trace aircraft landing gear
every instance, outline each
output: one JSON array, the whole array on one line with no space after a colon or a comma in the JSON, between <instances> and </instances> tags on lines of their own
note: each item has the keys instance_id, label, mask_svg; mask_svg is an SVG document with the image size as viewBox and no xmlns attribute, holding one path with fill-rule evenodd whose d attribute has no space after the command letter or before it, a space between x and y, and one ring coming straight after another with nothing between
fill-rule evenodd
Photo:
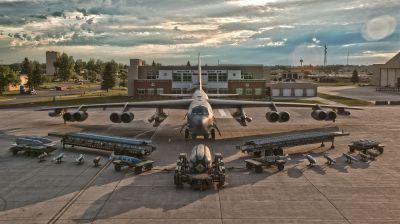
<instances>
[{"instance_id":1,"label":"aircraft landing gear","mask_svg":"<svg viewBox=\"0 0 400 224\"><path fill-rule=\"evenodd\" d=\"M215 129L211 129L211 139L214 140L215 140Z\"/></svg>"},{"instance_id":2,"label":"aircraft landing gear","mask_svg":"<svg viewBox=\"0 0 400 224\"><path fill-rule=\"evenodd\" d=\"M189 137L189 130L187 129L185 129L185 139L186 141Z\"/></svg>"}]
</instances>

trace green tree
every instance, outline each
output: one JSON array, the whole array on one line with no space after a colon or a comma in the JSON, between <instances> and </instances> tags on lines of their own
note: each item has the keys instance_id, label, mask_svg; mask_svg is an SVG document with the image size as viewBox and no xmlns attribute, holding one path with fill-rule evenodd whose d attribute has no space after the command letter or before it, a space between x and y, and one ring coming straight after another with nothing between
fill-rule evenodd
<instances>
[{"instance_id":1,"label":"green tree","mask_svg":"<svg viewBox=\"0 0 400 224\"><path fill-rule=\"evenodd\" d=\"M156 66L156 64L154 60L153 59L152 66Z\"/></svg>"},{"instance_id":2,"label":"green tree","mask_svg":"<svg viewBox=\"0 0 400 224\"><path fill-rule=\"evenodd\" d=\"M6 87L10 85L17 85L19 84L19 80L18 80L14 70L10 69L9 66L0 66L0 94L4 92Z\"/></svg>"},{"instance_id":3,"label":"green tree","mask_svg":"<svg viewBox=\"0 0 400 224\"><path fill-rule=\"evenodd\" d=\"M116 78L118 74L118 65L113 59L112 61L105 63L104 70L102 74L102 78L103 80L101 84L101 89L103 90L107 90L107 91L115 86L116 82Z\"/></svg>"},{"instance_id":4,"label":"green tree","mask_svg":"<svg viewBox=\"0 0 400 224\"><path fill-rule=\"evenodd\" d=\"M120 69L120 71L118 77L120 81L119 84L119 86L126 87L127 85L127 71L123 69Z\"/></svg>"},{"instance_id":5,"label":"green tree","mask_svg":"<svg viewBox=\"0 0 400 224\"><path fill-rule=\"evenodd\" d=\"M27 57L22 61L21 70L21 74L25 74L29 76L31 74L32 70L32 63Z\"/></svg>"},{"instance_id":6,"label":"green tree","mask_svg":"<svg viewBox=\"0 0 400 224\"><path fill-rule=\"evenodd\" d=\"M86 64L86 69L88 71L84 74L84 78L90 81L90 82L94 82L96 79L97 74L96 71L96 63L94 59L92 57Z\"/></svg>"},{"instance_id":7,"label":"green tree","mask_svg":"<svg viewBox=\"0 0 400 224\"><path fill-rule=\"evenodd\" d=\"M190 67L191 66L190 61L187 61L187 62L186 66Z\"/></svg>"},{"instance_id":8,"label":"green tree","mask_svg":"<svg viewBox=\"0 0 400 224\"><path fill-rule=\"evenodd\" d=\"M359 78L357 70L355 69L352 74L351 81L352 83L353 81L353 85L354 84L359 82Z\"/></svg>"},{"instance_id":9,"label":"green tree","mask_svg":"<svg viewBox=\"0 0 400 224\"><path fill-rule=\"evenodd\" d=\"M105 66L104 62L98 59L96 62L95 67L95 72L98 74L102 74Z\"/></svg>"},{"instance_id":10,"label":"green tree","mask_svg":"<svg viewBox=\"0 0 400 224\"><path fill-rule=\"evenodd\" d=\"M42 77L43 71L41 66L39 62L35 61L33 61L32 66L32 71L30 75L28 75L28 86L31 88L35 88L41 85L43 80Z\"/></svg>"},{"instance_id":11,"label":"green tree","mask_svg":"<svg viewBox=\"0 0 400 224\"><path fill-rule=\"evenodd\" d=\"M74 70L74 60L72 56L69 56L65 53L63 53L56 61L54 64L57 70L57 75L60 80L64 81L68 81L73 76Z\"/></svg>"},{"instance_id":12,"label":"green tree","mask_svg":"<svg viewBox=\"0 0 400 224\"><path fill-rule=\"evenodd\" d=\"M75 61L74 70L77 75L81 75L82 72L85 67L85 63L81 60L83 59L79 59Z\"/></svg>"}]
</instances>

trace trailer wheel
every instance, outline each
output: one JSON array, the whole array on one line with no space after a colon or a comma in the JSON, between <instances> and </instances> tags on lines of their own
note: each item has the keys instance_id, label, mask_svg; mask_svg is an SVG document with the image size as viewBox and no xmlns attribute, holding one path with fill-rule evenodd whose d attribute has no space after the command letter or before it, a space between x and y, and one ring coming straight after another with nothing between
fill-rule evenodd
<instances>
[{"instance_id":1,"label":"trailer wheel","mask_svg":"<svg viewBox=\"0 0 400 224\"><path fill-rule=\"evenodd\" d=\"M134 170L135 174L139 174L143 172L143 168L145 167L142 166L140 167L135 167Z\"/></svg>"},{"instance_id":2,"label":"trailer wheel","mask_svg":"<svg viewBox=\"0 0 400 224\"><path fill-rule=\"evenodd\" d=\"M116 171L120 171L121 170L121 166L119 164L115 164L114 168L115 168Z\"/></svg>"},{"instance_id":3,"label":"trailer wheel","mask_svg":"<svg viewBox=\"0 0 400 224\"><path fill-rule=\"evenodd\" d=\"M261 156L261 151L256 151L252 154L254 154L254 156L259 157Z\"/></svg>"},{"instance_id":4,"label":"trailer wheel","mask_svg":"<svg viewBox=\"0 0 400 224\"><path fill-rule=\"evenodd\" d=\"M225 182L225 176L224 175L220 175L219 177L219 181L217 185L218 188L222 188L224 186Z\"/></svg>"},{"instance_id":5,"label":"trailer wheel","mask_svg":"<svg viewBox=\"0 0 400 224\"><path fill-rule=\"evenodd\" d=\"M179 173L175 173L174 177L174 181L176 186L176 188L180 189L183 188L182 178L180 174Z\"/></svg>"},{"instance_id":6,"label":"trailer wheel","mask_svg":"<svg viewBox=\"0 0 400 224\"><path fill-rule=\"evenodd\" d=\"M246 162L246 168L250 170L251 169L253 168L252 164Z\"/></svg>"},{"instance_id":7,"label":"trailer wheel","mask_svg":"<svg viewBox=\"0 0 400 224\"><path fill-rule=\"evenodd\" d=\"M255 168L255 172L258 173L262 173L263 168L261 167L263 166L256 166Z\"/></svg>"},{"instance_id":8,"label":"trailer wheel","mask_svg":"<svg viewBox=\"0 0 400 224\"><path fill-rule=\"evenodd\" d=\"M283 155L283 149L281 147L277 147L279 148L275 148L273 151L275 156L276 154L278 156L279 155Z\"/></svg>"},{"instance_id":9,"label":"trailer wheel","mask_svg":"<svg viewBox=\"0 0 400 224\"><path fill-rule=\"evenodd\" d=\"M277 167L279 171L282 171L284 169L284 165L282 164L278 164Z\"/></svg>"},{"instance_id":10,"label":"trailer wheel","mask_svg":"<svg viewBox=\"0 0 400 224\"><path fill-rule=\"evenodd\" d=\"M377 147L376 150L377 150L381 153L379 154L382 154L384 150L382 147Z\"/></svg>"},{"instance_id":11,"label":"trailer wheel","mask_svg":"<svg viewBox=\"0 0 400 224\"><path fill-rule=\"evenodd\" d=\"M153 164L147 164L145 167L146 170L151 170L153 168Z\"/></svg>"}]
</instances>

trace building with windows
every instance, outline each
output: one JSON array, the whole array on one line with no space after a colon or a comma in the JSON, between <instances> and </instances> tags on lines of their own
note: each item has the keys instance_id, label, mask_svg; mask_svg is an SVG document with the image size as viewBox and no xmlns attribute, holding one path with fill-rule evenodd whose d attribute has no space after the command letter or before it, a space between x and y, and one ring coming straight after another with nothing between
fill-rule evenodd
<instances>
[{"instance_id":1,"label":"building with windows","mask_svg":"<svg viewBox=\"0 0 400 224\"><path fill-rule=\"evenodd\" d=\"M304 82L275 82L271 83L270 74L262 65L251 65L225 64L216 66L202 66L202 73L203 89L210 94L238 94L239 97L248 98L290 97L313 97L317 95L317 85L312 83ZM150 97L162 94L190 94L194 88L198 86L198 70L197 66L159 66L145 65L144 61L140 59L131 59L128 69L128 95L138 97Z\"/></svg>"},{"instance_id":2,"label":"building with windows","mask_svg":"<svg viewBox=\"0 0 400 224\"><path fill-rule=\"evenodd\" d=\"M55 75L56 71L55 66L54 68L54 63L60 56L60 52L52 51L46 51L46 75L52 76Z\"/></svg>"},{"instance_id":3,"label":"building with windows","mask_svg":"<svg viewBox=\"0 0 400 224\"><path fill-rule=\"evenodd\" d=\"M399 91L400 87L400 52L397 54L391 59L384 64L374 64L373 67L373 84L377 85L377 90L383 90L388 91L392 90L395 91Z\"/></svg>"},{"instance_id":4,"label":"building with windows","mask_svg":"<svg viewBox=\"0 0 400 224\"><path fill-rule=\"evenodd\" d=\"M137 59L131 59L128 71L128 96L134 96L145 97L156 96L162 94L180 94L191 93L193 89L197 87L198 79L198 70L197 66L157 66L145 65L143 60ZM211 94L219 94L236 93L244 97L251 98L264 98L266 94L266 83L269 82L269 75L264 75L264 69L263 65L220 65L216 66L202 66L202 74L203 87L205 91Z\"/></svg>"}]
</instances>

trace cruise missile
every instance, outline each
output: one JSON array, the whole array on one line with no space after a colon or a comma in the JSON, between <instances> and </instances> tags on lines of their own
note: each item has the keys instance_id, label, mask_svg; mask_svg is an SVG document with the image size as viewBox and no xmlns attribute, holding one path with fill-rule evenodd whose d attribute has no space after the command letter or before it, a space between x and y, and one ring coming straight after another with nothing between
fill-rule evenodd
<instances>
[{"instance_id":1,"label":"cruise missile","mask_svg":"<svg viewBox=\"0 0 400 224\"><path fill-rule=\"evenodd\" d=\"M352 161L357 161L358 163L359 160L349 154L343 153L343 155L346 159L347 164L348 163L352 163Z\"/></svg>"},{"instance_id":2,"label":"cruise missile","mask_svg":"<svg viewBox=\"0 0 400 224\"><path fill-rule=\"evenodd\" d=\"M83 163L84 161L84 155L82 154L80 154L78 158L75 159L77 160L75 160L78 165Z\"/></svg>"},{"instance_id":3,"label":"cruise missile","mask_svg":"<svg viewBox=\"0 0 400 224\"><path fill-rule=\"evenodd\" d=\"M46 160L47 154L48 153L44 152L38 156L39 162L42 162Z\"/></svg>"},{"instance_id":4,"label":"cruise missile","mask_svg":"<svg viewBox=\"0 0 400 224\"><path fill-rule=\"evenodd\" d=\"M61 163L64 156L64 153L60 153L58 156L53 158L54 162L55 160L57 164Z\"/></svg>"},{"instance_id":5,"label":"cruise missile","mask_svg":"<svg viewBox=\"0 0 400 224\"><path fill-rule=\"evenodd\" d=\"M100 164L99 163L101 159L101 156L98 156L94 158L93 161L95 167L98 167Z\"/></svg>"},{"instance_id":6,"label":"cruise missile","mask_svg":"<svg viewBox=\"0 0 400 224\"><path fill-rule=\"evenodd\" d=\"M336 164L336 160L332 157L328 155L324 155L324 158L328 161L326 163L330 165Z\"/></svg>"},{"instance_id":7,"label":"cruise missile","mask_svg":"<svg viewBox=\"0 0 400 224\"><path fill-rule=\"evenodd\" d=\"M317 162L315 158L309 154L306 154L306 157L309 162L308 166L312 167L316 165L316 161Z\"/></svg>"}]
</instances>

